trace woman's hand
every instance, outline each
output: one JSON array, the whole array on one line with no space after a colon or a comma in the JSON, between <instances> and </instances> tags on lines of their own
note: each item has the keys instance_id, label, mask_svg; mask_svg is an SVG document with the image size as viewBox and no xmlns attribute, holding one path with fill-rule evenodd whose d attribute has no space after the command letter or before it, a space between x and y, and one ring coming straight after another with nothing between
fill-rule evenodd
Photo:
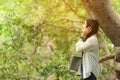
<instances>
[{"instance_id":1,"label":"woman's hand","mask_svg":"<svg viewBox=\"0 0 120 80\"><path fill-rule=\"evenodd\" d=\"M87 37L87 36L91 31L92 30L91 27L88 26L87 28L84 28L82 34L81 32L81 36L86 37Z\"/></svg>"},{"instance_id":2,"label":"woman's hand","mask_svg":"<svg viewBox=\"0 0 120 80\"><path fill-rule=\"evenodd\" d=\"M79 41L84 41L81 39L79 39Z\"/></svg>"}]
</instances>

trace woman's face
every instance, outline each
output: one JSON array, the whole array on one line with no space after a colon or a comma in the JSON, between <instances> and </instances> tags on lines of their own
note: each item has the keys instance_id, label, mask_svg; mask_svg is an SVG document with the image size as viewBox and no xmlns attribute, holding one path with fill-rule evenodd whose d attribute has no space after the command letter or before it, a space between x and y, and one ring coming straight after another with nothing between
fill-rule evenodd
<instances>
[{"instance_id":1,"label":"woman's face","mask_svg":"<svg viewBox=\"0 0 120 80\"><path fill-rule=\"evenodd\" d=\"M82 32L84 32L86 28L86 25L87 27L86 20L82 27Z\"/></svg>"}]
</instances>

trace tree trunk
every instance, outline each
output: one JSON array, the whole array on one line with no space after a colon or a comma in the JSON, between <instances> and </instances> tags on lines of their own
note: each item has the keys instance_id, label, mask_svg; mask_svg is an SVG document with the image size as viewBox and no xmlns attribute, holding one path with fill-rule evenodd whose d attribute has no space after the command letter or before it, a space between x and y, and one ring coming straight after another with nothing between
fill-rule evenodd
<instances>
[{"instance_id":1,"label":"tree trunk","mask_svg":"<svg viewBox=\"0 0 120 80\"><path fill-rule=\"evenodd\" d=\"M82 2L85 7L89 12L92 16L94 18L97 20L98 20L99 23L104 32L106 33L107 37L109 37L111 41L114 45L116 48L115 63L115 80L120 80L120 19L117 13L115 12L110 3L110 0L82 0Z\"/></svg>"},{"instance_id":2,"label":"tree trunk","mask_svg":"<svg viewBox=\"0 0 120 80\"><path fill-rule=\"evenodd\" d=\"M97 19L100 24L101 27L106 34L110 39L112 42L116 47L120 46L120 19L116 12L115 12L110 4L110 0L82 0L83 3L85 7L91 14L95 19Z\"/></svg>"},{"instance_id":3,"label":"tree trunk","mask_svg":"<svg viewBox=\"0 0 120 80\"><path fill-rule=\"evenodd\" d=\"M116 47L116 51L115 62L115 80L120 80L120 47L118 47L117 49Z\"/></svg>"}]
</instances>

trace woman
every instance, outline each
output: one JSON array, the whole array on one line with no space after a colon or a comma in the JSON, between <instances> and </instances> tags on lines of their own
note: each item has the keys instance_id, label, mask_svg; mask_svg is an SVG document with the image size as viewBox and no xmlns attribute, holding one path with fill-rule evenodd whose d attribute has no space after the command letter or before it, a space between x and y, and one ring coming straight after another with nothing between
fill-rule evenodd
<instances>
[{"instance_id":1,"label":"woman","mask_svg":"<svg viewBox=\"0 0 120 80\"><path fill-rule=\"evenodd\" d=\"M86 20L83 26L82 31L81 38L76 44L76 51L78 52L82 52L83 56L82 57L82 63L81 68L82 80L97 80L99 71L98 69L99 65L98 67L99 63L98 64L99 55L99 49L98 40L96 35L98 31L98 22L96 20L92 19L86 19Z\"/></svg>"}]
</instances>

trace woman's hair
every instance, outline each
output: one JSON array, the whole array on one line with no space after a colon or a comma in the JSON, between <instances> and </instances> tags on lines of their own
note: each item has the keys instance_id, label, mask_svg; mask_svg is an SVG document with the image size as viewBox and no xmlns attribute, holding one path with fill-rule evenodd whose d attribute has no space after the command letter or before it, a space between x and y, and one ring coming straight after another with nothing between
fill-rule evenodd
<instances>
[{"instance_id":1,"label":"woman's hair","mask_svg":"<svg viewBox=\"0 0 120 80\"><path fill-rule=\"evenodd\" d=\"M86 39L93 35L93 34L97 34L98 30L98 28L99 24L97 20L92 19L88 18L87 20L86 18L86 27L91 27L92 30L90 32L87 36Z\"/></svg>"}]
</instances>

